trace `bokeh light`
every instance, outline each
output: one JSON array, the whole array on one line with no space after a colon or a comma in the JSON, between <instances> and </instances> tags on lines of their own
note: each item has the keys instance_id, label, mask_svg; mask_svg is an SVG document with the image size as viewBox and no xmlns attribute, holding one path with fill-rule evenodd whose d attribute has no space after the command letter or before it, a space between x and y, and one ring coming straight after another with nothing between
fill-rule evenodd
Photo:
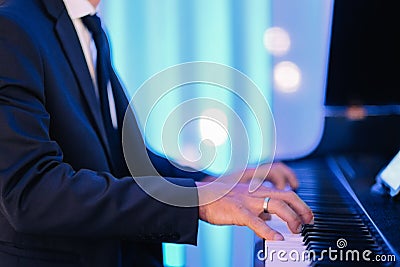
<instances>
[{"instance_id":1,"label":"bokeh light","mask_svg":"<svg viewBox=\"0 0 400 267\"><path fill-rule=\"evenodd\" d=\"M280 27L271 27L266 30L264 34L264 38L263 39L265 48L273 55L276 56L282 56L286 54L290 50L291 42L290 37L287 31L284 29Z\"/></svg>"},{"instance_id":2,"label":"bokeh light","mask_svg":"<svg viewBox=\"0 0 400 267\"><path fill-rule=\"evenodd\" d=\"M225 143L228 137L228 131L227 133L228 125L228 119L226 115L222 111L218 109L211 109L213 108L205 110L202 114L202 117L199 122L201 135L203 140L207 139L211 141L216 147Z\"/></svg>"},{"instance_id":3,"label":"bokeh light","mask_svg":"<svg viewBox=\"0 0 400 267\"><path fill-rule=\"evenodd\" d=\"M279 63L274 67L274 81L276 88L277 89L285 93L292 93L297 91L301 83L301 71L297 65L292 62L288 61L284 61Z\"/></svg>"}]
</instances>

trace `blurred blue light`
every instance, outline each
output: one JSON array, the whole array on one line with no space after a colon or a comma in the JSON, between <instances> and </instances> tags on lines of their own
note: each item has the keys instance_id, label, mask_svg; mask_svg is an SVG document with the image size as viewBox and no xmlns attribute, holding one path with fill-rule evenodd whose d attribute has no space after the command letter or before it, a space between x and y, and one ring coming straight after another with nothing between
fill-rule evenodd
<instances>
[{"instance_id":1,"label":"blurred blue light","mask_svg":"<svg viewBox=\"0 0 400 267\"><path fill-rule=\"evenodd\" d=\"M282 158L307 154L318 141L322 130L322 100L323 102L328 39L332 0L293 1L289 0L254 0L242 1L220 0L194 0L190 1L178 0L114 0L101 2L101 12L110 36L114 65L127 88L126 92L128 96L132 96L142 83L158 72L168 67L190 61L211 61L228 65L237 69L245 74L256 83L269 103L274 103L273 109L277 123L278 145L278 155ZM235 251L239 251L244 255L251 255L252 247L252 232L243 230L241 238L247 236L247 242L236 242L231 227L206 226L202 224L199 239L199 254L186 246L164 244L164 253L167 266L178 266L188 261L191 267L208 266L229 267L246 266ZM209 85L192 85L181 88L164 100L162 107L154 115L154 123L148 127L155 130L146 132L148 145L157 152L162 153L162 144L157 124L165 120L165 115L184 101L209 94L215 99L219 99L232 108L242 117L250 133L251 147L255 152L249 157L255 162L261 146L270 146L272 154L271 136L262 141L256 124L250 113L237 98ZM295 94L285 94L274 90L272 74L274 65L284 60L293 61L300 69L303 77L301 86ZM278 57L274 57L265 49L263 39L265 31L272 26L282 27L290 36L290 50ZM229 149L221 145L220 158L207 170L211 173L219 173L225 169ZM181 147L197 138L201 139L200 126L192 129L179 139ZM211 107L204 105L192 106L200 114ZM171 151L171 158L179 158L180 151ZM227 116L227 124L234 129L232 118ZM179 116L175 122L176 127L180 127L182 122ZM257 99L249 92L248 98L257 103ZM139 112L139 123L144 124ZM261 155L267 159L271 155Z\"/></svg>"}]
</instances>

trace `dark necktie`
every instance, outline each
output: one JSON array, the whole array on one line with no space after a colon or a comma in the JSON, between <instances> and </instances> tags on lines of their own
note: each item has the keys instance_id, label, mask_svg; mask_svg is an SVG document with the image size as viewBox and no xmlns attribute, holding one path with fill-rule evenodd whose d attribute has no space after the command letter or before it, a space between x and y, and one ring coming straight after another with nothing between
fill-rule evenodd
<instances>
[{"instance_id":1,"label":"dark necktie","mask_svg":"<svg viewBox=\"0 0 400 267\"><path fill-rule=\"evenodd\" d=\"M112 122L110 111L110 107L107 89L111 77L112 69L109 44L105 33L101 26L100 18L96 15L90 15L82 17L82 21L91 33L97 49L97 60L96 67L98 88L103 122L106 132L110 150L111 152L111 162L113 171L118 173L118 168L120 168L123 163L121 162L122 156L122 150L120 137L118 129L114 129Z\"/></svg>"}]
</instances>

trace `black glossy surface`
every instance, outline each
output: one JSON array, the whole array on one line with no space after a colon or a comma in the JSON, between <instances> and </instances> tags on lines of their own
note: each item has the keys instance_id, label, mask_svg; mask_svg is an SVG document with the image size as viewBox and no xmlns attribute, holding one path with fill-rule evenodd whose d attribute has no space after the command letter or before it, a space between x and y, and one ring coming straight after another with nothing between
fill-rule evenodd
<instances>
[{"instance_id":1,"label":"black glossy surface","mask_svg":"<svg viewBox=\"0 0 400 267\"><path fill-rule=\"evenodd\" d=\"M323 157L327 155L341 155L351 153L368 154L376 154L392 156L400 149L400 115L382 115L380 116L368 116L361 120L351 120L345 117L325 117L324 122L324 131L318 146L308 157Z\"/></svg>"},{"instance_id":2,"label":"black glossy surface","mask_svg":"<svg viewBox=\"0 0 400 267\"><path fill-rule=\"evenodd\" d=\"M400 5L399 1L393 0L335 0L332 22L332 30L330 43L329 64L328 68L326 105L345 106L354 104L363 105L379 105L400 104L400 92L398 88L398 69L397 65L400 58L400 41L396 33L399 27L398 12Z\"/></svg>"},{"instance_id":3,"label":"black glossy surface","mask_svg":"<svg viewBox=\"0 0 400 267\"><path fill-rule=\"evenodd\" d=\"M359 155L352 155L349 156L338 158L338 162L353 190L359 200L373 221L398 254L400 254L400 197L392 198L387 195L381 195L371 192L371 187L375 182L375 176L389 161L386 157Z\"/></svg>"}]
</instances>

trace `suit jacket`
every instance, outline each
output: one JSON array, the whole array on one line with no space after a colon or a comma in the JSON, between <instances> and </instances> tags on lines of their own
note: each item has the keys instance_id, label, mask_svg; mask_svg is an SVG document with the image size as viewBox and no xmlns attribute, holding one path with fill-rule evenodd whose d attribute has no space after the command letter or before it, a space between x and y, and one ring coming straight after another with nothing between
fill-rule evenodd
<instances>
[{"instance_id":1,"label":"suit jacket","mask_svg":"<svg viewBox=\"0 0 400 267\"><path fill-rule=\"evenodd\" d=\"M77 35L62 0L0 0L0 201L0 266L159 266L162 262L160 242L167 242L195 244L198 224L198 209L171 206L160 202L147 195L134 181L126 167L115 169L110 164L110 149L107 140L92 82ZM199 179L203 174L186 173L175 168L165 159L147 151L161 174L167 176L193 176ZM112 81L119 125L121 125L127 105L125 94L114 73ZM144 145L136 123L131 130L133 138L132 144L139 147ZM195 186L192 179L168 178L171 182L185 186ZM148 175L143 167L147 162L134 163L134 175ZM144 153L139 148L137 153Z\"/></svg>"}]
</instances>

